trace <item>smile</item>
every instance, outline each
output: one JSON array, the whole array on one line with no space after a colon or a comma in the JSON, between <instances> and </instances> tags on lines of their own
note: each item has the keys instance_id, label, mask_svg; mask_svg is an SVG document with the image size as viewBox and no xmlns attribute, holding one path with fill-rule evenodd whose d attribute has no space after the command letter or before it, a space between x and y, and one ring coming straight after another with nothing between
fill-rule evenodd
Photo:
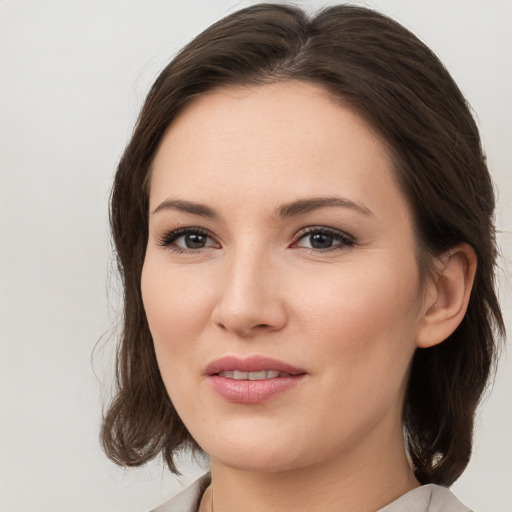
<instances>
[{"instance_id":1,"label":"smile","mask_svg":"<svg viewBox=\"0 0 512 512\"><path fill-rule=\"evenodd\" d=\"M307 373L304 369L293 366L288 363L275 359L263 356L254 355L250 357L242 358L235 356L225 356L211 362L204 370L204 374L209 376L218 375L227 378L239 380L258 380L282 377L294 376Z\"/></svg>"},{"instance_id":2,"label":"smile","mask_svg":"<svg viewBox=\"0 0 512 512\"><path fill-rule=\"evenodd\" d=\"M305 370L282 361L262 356L253 356L246 358L241 358L234 356L225 356L210 363L205 369L204 374L208 383L217 396L231 403L246 404L261 404L285 394L307 379L308 375Z\"/></svg>"},{"instance_id":3,"label":"smile","mask_svg":"<svg viewBox=\"0 0 512 512\"><path fill-rule=\"evenodd\" d=\"M222 371L217 374L221 377L237 380L259 380L272 379L281 377L289 377L293 374L273 370L253 371L249 372L245 371L241 371L235 370L231 371Z\"/></svg>"}]
</instances>

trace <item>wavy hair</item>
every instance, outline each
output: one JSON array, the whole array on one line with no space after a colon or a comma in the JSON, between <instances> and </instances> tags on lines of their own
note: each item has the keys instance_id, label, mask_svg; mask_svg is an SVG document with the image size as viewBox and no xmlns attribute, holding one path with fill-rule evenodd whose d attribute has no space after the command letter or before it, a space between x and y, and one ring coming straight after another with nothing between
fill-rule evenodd
<instances>
[{"instance_id":1,"label":"wavy hair","mask_svg":"<svg viewBox=\"0 0 512 512\"><path fill-rule=\"evenodd\" d=\"M196 445L172 405L161 378L141 298L140 281L148 235L148 186L151 164L166 129L185 106L199 96L225 86L254 85L293 80L309 82L322 87L343 104L361 115L381 136L392 152L395 173L414 214L420 269L424 275L432 258L455 245L465 241L474 248L479 262L467 313L454 333L440 345L415 351L403 411L406 444L419 482L449 485L459 477L470 459L475 411L493 368L500 336L505 330L495 290L496 243L493 219L495 204L493 188L475 121L461 92L438 58L414 35L392 19L370 9L345 5L330 7L311 17L297 7L261 3L230 15L205 30L177 54L157 78L146 99L134 131L119 164L111 197L111 226L119 270L124 287L124 323L117 356L117 392L104 416L101 438L106 454L119 465L137 466L161 454L171 470L176 472L175 455L182 448Z\"/></svg>"}]
</instances>

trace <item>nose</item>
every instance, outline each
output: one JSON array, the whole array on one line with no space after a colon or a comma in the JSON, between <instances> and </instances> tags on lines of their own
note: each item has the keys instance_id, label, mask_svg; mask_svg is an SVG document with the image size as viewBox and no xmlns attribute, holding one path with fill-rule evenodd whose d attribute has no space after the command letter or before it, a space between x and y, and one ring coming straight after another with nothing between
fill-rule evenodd
<instances>
[{"instance_id":1,"label":"nose","mask_svg":"<svg viewBox=\"0 0 512 512\"><path fill-rule=\"evenodd\" d=\"M287 322L284 291L280 284L282 280L282 274L272 262L259 252L255 254L248 254L249 250L234 256L227 262L218 302L214 308L212 315L214 322L222 329L230 332L241 338L250 338L261 334L282 330Z\"/></svg>"}]
</instances>

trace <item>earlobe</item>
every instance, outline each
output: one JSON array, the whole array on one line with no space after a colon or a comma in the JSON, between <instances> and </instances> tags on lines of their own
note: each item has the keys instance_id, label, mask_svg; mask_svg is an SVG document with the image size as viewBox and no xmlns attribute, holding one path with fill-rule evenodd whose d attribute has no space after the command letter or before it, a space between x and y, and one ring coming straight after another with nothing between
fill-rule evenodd
<instances>
[{"instance_id":1,"label":"earlobe","mask_svg":"<svg viewBox=\"0 0 512 512\"><path fill-rule=\"evenodd\" d=\"M426 295L427 299L418 331L416 343L418 347L423 348L431 347L440 343L450 336L455 330L463 319L467 309L477 267L477 258L474 250L468 243L463 243L448 249L436 262L436 274L428 285L430 289Z\"/></svg>"}]
</instances>

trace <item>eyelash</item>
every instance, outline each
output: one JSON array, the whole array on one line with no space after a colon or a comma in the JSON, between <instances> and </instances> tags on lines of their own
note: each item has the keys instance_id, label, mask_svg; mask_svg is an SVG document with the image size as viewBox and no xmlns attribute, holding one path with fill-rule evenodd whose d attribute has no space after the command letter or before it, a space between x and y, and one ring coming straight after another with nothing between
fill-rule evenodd
<instances>
[{"instance_id":1,"label":"eyelash","mask_svg":"<svg viewBox=\"0 0 512 512\"><path fill-rule=\"evenodd\" d=\"M307 251L320 252L328 252L338 250L343 250L351 246L355 245L355 241L353 237L341 231L326 227L316 226L312 226L304 229L299 232L292 243L292 247L308 236L317 235L315 234L331 236L341 242L331 247L322 249L303 247L296 248ZM209 247L203 247L195 249L184 249L172 244L180 237L188 235L197 235L206 237L214 240L209 232L203 229L196 227L182 228L164 234L159 241L159 245L167 249L177 253L196 253L202 249Z\"/></svg>"},{"instance_id":2,"label":"eyelash","mask_svg":"<svg viewBox=\"0 0 512 512\"><path fill-rule=\"evenodd\" d=\"M160 240L159 245L174 252L181 253L191 253L198 252L199 249L183 249L173 244L177 239L183 236L188 235L195 235L204 236L213 239L210 233L200 228L194 227L189 228L181 228L167 233L162 236Z\"/></svg>"},{"instance_id":3,"label":"eyelash","mask_svg":"<svg viewBox=\"0 0 512 512\"><path fill-rule=\"evenodd\" d=\"M323 253L338 250L343 250L351 246L355 245L355 241L353 237L341 231L331 228L319 226L311 226L300 231L296 237L292 245L296 245L300 241L308 236L319 234L331 236L336 239L342 242L331 247L323 249L308 248L304 247L299 247L300 249L308 251L318 251Z\"/></svg>"}]
</instances>

